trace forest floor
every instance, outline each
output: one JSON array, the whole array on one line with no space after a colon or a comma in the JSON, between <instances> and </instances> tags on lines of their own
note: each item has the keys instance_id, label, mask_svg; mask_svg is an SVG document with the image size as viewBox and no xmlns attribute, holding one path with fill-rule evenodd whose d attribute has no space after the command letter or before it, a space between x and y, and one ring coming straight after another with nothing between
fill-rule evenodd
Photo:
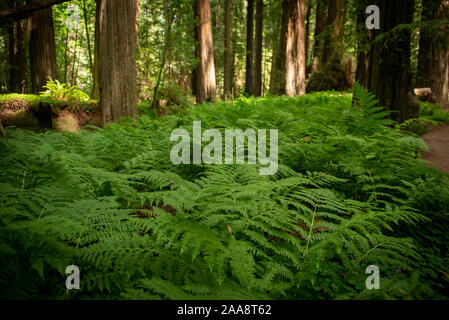
<instances>
[{"instance_id":1,"label":"forest floor","mask_svg":"<svg viewBox=\"0 0 449 320\"><path fill-rule=\"evenodd\" d=\"M424 155L424 159L429 162L429 166L430 166L449 174L449 125L442 125L444 126L432 127L429 129L428 133L423 136L423 139L429 146L431 150Z\"/></svg>"}]
</instances>

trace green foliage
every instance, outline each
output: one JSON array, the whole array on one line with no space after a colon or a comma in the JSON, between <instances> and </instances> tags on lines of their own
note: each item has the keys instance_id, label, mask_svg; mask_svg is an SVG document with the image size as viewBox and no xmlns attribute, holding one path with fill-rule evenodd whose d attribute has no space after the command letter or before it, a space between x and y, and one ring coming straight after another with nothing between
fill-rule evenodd
<instances>
[{"instance_id":1,"label":"green foliage","mask_svg":"<svg viewBox=\"0 0 449 320\"><path fill-rule=\"evenodd\" d=\"M38 105L40 101L40 100L39 96L35 95L27 94L20 94L12 93L10 94L0 95L0 106L4 106L9 105L17 101L20 101L34 107Z\"/></svg>"},{"instance_id":2,"label":"green foliage","mask_svg":"<svg viewBox=\"0 0 449 320\"><path fill-rule=\"evenodd\" d=\"M434 104L427 102L421 102L421 104L420 117L424 120L426 120L434 124L440 124L449 123L449 112L441 108L439 104Z\"/></svg>"},{"instance_id":3,"label":"green foliage","mask_svg":"<svg viewBox=\"0 0 449 320\"><path fill-rule=\"evenodd\" d=\"M54 100L65 102L86 102L90 101L90 97L76 86L70 86L64 83L61 83L57 80L53 80L49 77L47 84L44 87L46 91L39 93L43 97L50 98Z\"/></svg>"},{"instance_id":4,"label":"green foliage","mask_svg":"<svg viewBox=\"0 0 449 320\"><path fill-rule=\"evenodd\" d=\"M388 126L384 112L370 93L356 85L353 106L350 94L318 93L295 98L238 99L231 103L217 103L195 107L187 113L157 118L142 116L135 120L111 125L103 129L90 127L80 134L36 133L7 128L9 139L0 139L1 164L0 183L0 285L2 298L34 297L96 299L232 299L441 298L448 285L442 281L448 258L444 234L433 234L435 227L442 232L447 225L448 192L447 177L425 166L415 155L427 147L422 141ZM258 165L172 165L169 157L171 148L170 135L173 129L181 127L191 131L193 121L202 121L202 128L262 128L279 130L279 171L273 176L259 176ZM65 267L71 263L81 268L81 291L65 292ZM365 268L373 263L381 269L381 291L365 291ZM442 225L436 226L429 219L440 219ZM426 242L422 242L418 235L426 234Z\"/></svg>"}]
</instances>

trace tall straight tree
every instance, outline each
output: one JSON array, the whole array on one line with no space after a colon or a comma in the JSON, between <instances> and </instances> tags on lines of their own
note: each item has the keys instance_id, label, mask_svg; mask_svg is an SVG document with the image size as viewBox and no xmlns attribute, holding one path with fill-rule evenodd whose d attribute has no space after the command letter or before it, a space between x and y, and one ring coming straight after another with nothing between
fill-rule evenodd
<instances>
[{"instance_id":1,"label":"tall straight tree","mask_svg":"<svg viewBox=\"0 0 449 320\"><path fill-rule=\"evenodd\" d=\"M277 70L275 72L274 78L279 85L270 91L274 94L285 94L288 96L293 96L305 94L306 90L305 82L306 78L306 61L305 44L306 30L305 26L306 10L305 0L283 0L282 28L279 54L279 59L276 65Z\"/></svg>"},{"instance_id":2,"label":"tall straight tree","mask_svg":"<svg viewBox=\"0 0 449 320\"><path fill-rule=\"evenodd\" d=\"M288 18L287 20L288 11L287 7L288 3L287 1L282 1L281 10L282 8L282 13L279 25L280 33L280 39L273 42L276 43L277 41L278 47L275 49L273 49L273 57L271 74L270 85L270 93L274 95L281 95L285 94L285 66L286 54L285 50L286 42L287 24Z\"/></svg>"},{"instance_id":3,"label":"tall straight tree","mask_svg":"<svg viewBox=\"0 0 449 320\"><path fill-rule=\"evenodd\" d=\"M29 18L29 27L30 33L29 37L30 65L31 71L32 91L35 93L39 93L43 88L46 85L48 76L56 80L58 76L56 58L56 50L52 9L51 7L37 11ZM27 5L33 5L38 4L43 0L27 0Z\"/></svg>"},{"instance_id":4,"label":"tall straight tree","mask_svg":"<svg viewBox=\"0 0 449 320\"><path fill-rule=\"evenodd\" d=\"M121 117L127 116L132 117L137 114L136 67L136 0L96 0L97 6L97 28L98 44L96 61L98 70L98 80L103 126L111 122L115 122L119 121Z\"/></svg>"},{"instance_id":5,"label":"tall straight tree","mask_svg":"<svg viewBox=\"0 0 449 320\"><path fill-rule=\"evenodd\" d=\"M295 96L301 94L305 94L306 66L305 39L306 35L305 24L305 17L306 13L305 0L284 0L288 4L283 8L287 10L287 31L285 35L286 39L285 44L286 57L285 64L285 91L288 96Z\"/></svg>"},{"instance_id":6,"label":"tall straight tree","mask_svg":"<svg viewBox=\"0 0 449 320\"><path fill-rule=\"evenodd\" d=\"M306 0L306 31L305 29L306 37L305 43L306 59L306 65L308 65L309 55L309 49L310 45L309 41L310 35L310 30L311 20L310 22L312 6L311 0Z\"/></svg>"},{"instance_id":7,"label":"tall straight tree","mask_svg":"<svg viewBox=\"0 0 449 320\"><path fill-rule=\"evenodd\" d=\"M372 42L373 33L366 28L365 20L366 22L366 15L365 10L369 4L370 0L359 0L356 5L357 7L357 21L356 25L357 39L357 59L356 80L362 87L366 88L367 86L368 76L367 71L369 59L368 57L369 51L369 47L371 40Z\"/></svg>"},{"instance_id":8,"label":"tall straight tree","mask_svg":"<svg viewBox=\"0 0 449 320\"><path fill-rule=\"evenodd\" d=\"M328 9L327 24L328 32L323 49L323 53L321 61L324 65L328 62L335 63L333 62L337 61L341 63L343 56L343 35L345 20L345 6L346 0L329 0L328 5Z\"/></svg>"},{"instance_id":9,"label":"tall straight tree","mask_svg":"<svg viewBox=\"0 0 449 320\"><path fill-rule=\"evenodd\" d=\"M8 65L9 63L9 73L8 90L11 92L15 92L20 93L24 91L25 87L25 62L24 41L23 20L18 20L7 25L6 28L8 32L9 52ZM22 5L23 0L10 0L9 4L11 8L18 5Z\"/></svg>"},{"instance_id":10,"label":"tall straight tree","mask_svg":"<svg viewBox=\"0 0 449 320\"><path fill-rule=\"evenodd\" d=\"M317 65L320 65L323 54L324 43L323 34L326 28L327 20L327 16L328 0L318 0L317 3L316 12L314 40L314 53L313 58Z\"/></svg>"},{"instance_id":11,"label":"tall straight tree","mask_svg":"<svg viewBox=\"0 0 449 320\"><path fill-rule=\"evenodd\" d=\"M263 0L256 0L256 21L255 44L255 48L254 71L254 96L262 96L262 61L263 53L262 55L263 45Z\"/></svg>"},{"instance_id":12,"label":"tall straight tree","mask_svg":"<svg viewBox=\"0 0 449 320\"><path fill-rule=\"evenodd\" d=\"M196 50L196 56L199 60L199 64L195 71L196 84L195 88L196 94L196 99L197 103L210 102L214 102L216 98L216 85L213 42L210 5L210 0L195 0L195 16L197 21L196 28L197 45Z\"/></svg>"},{"instance_id":13,"label":"tall straight tree","mask_svg":"<svg viewBox=\"0 0 449 320\"><path fill-rule=\"evenodd\" d=\"M418 61L417 87L430 87L432 91L431 100L433 102L439 103L444 106L448 105L448 90L449 85L447 75L449 64L448 58L449 46L449 32L447 24L440 25L435 31L434 22L421 30L420 45ZM422 6L423 10L422 15L423 22L428 22L434 20L438 20L449 19L449 0L422 0Z\"/></svg>"},{"instance_id":14,"label":"tall straight tree","mask_svg":"<svg viewBox=\"0 0 449 320\"><path fill-rule=\"evenodd\" d=\"M380 105L385 107L392 112L391 117L399 123L419 115L419 104L413 103L412 99L411 86L410 58L411 52L411 31L407 28L402 28L398 30L392 30L400 24L409 24L413 22L414 0L390 1L392 0L374 0L373 4L377 5L380 9L380 30L373 30L374 35L377 39L371 47L369 55L367 83L367 88L376 95L379 100ZM382 34L382 38L378 36Z\"/></svg>"},{"instance_id":15,"label":"tall straight tree","mask_svg":"<svg viewBox=\"0 0 449 320\"><path fill-rule=\"evenodd\" d=\"M225 0L225 16L224 31L225 35L224 52L224 96L226 100L228 99L231 91L231 81L232 77L231 62L231 37L232 33L231 24L231 0Z\"/></svg>"},{"instance_id":16,"label":"tall straight tree","mask_svg":"<svg viewBox=\"0 0 449 320\"><path fill-rule=\"evenodd\" d=\"M247 0L247 20L246 43L246 76L245 89L245 93L249 95L254 95L254 0Z\"/></svg>"}]
</instances>

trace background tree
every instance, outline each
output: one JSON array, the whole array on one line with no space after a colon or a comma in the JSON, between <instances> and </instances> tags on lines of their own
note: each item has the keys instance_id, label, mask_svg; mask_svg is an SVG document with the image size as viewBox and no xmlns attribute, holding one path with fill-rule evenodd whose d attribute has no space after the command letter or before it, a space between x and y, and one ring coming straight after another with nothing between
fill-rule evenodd
<instances>
[{"instance_id":1,"label":"background tree","mask_svg":"<svg viewBox=\"0 0 449 320\"><path fill-rule=\"evenodd\" d=\"M30 36L29 37L29 50L31 75L32 89L33 93L39 93L47 83L48 77L55 79L58 79L58 72L56 60L56 52L52 7L40 10L35 12L29 19ZM44 0L27 0L27 4L32 5Z\"/></svg>"},{"instance_id":2,"label":"background tree","mask_svg":"<svg viewBox=\"0 0 449 320\"><path fill-rule=\"evenodd\" d=\"M324 44L323 33L326 29L327 17L328 0L324 0L320 1L318 0L316 10L315 26L314 41L314 51L315 69L319 69L318 68L322 61Z\"/></svg>"},{"instance_id":3,"label":"background tree","mask_svg":"<svg viewBox=\"0 0 449 320\"><path fill-rule=\"evenodd\" d=\"M232 36L231 21L231 0L225 0L225 21L224 26L225 24L224 31L225 35L224 52L224 95L225 99L228 99L231 91L232 74L231 61L231 40Z\"/></svg>"},{"instance_id":4,"label":"background tree","mask_svg":"<svg viewBox=\"0 0 449 320\"><path fill-rule=\"evenodd\" d=\"M135 116L137 112L136 71L136 0L97 0L98 40L98 47L97 51L98 57L98 75L100 98L100 104L102 112L102 118L103 124L120 120L124 116Z\"/></svg>"},{"instance_id":5,"label":"background tree","mask_svg":"<svg viewBox=\"0 0 449 320\"><path fill-rule=\"evenodd\" d=\"M373 30L374 37L378 37L372 45L370 49L368 67L367 88L376 95L379 100L380 105L385 106L391 113L391 118L399 123L419 115L419 104L413 103L411 97L411 78L410 67L411 45L411 33L410 28L396 28L402 24L409 24L413 21L414 0L397 1L377 0L372 3L376 5L380 8L380 30Z\"/></svg>"},{"instance_id":6,"label":"background tree","mask_svg":"<svg viewBox=\"0 0 449 320\"><path fill-rule=\"evenodd\" d=\"M195 5L195 11L197 22L196 26L197 30L198 41L196 51L196 56L199 60L199 64L196 73L196 99L197 103L207 102L214 102L216 98L216 83L214 58L213 43L211 19L210 4L209 0L196 0Z\"/></svg>"},{"instance_id":7,"label":"background tree","mask_svg":"<svg viewBox=\"0 0 449 320\"><path fill-rule=\"evenodd\" d=\"M428 0L422 0L422 24L421 35L419 45L418 70L416 87L430 87L432 91L431 101L439 103L445 106L448 104L448 89L449 85L447 77L449 44L449 30L447 24L435 22L439 20L449 19L449 1L445 0L432 1Z\"/></svg>"},{"instance_id":8,"label":"background tree","mask_svg":"<svg viewBox=\"0 0 449 320\"><path fill-rule=\"evenodd\" d=\"M284 9L286 12L286 28L284 36L285 40L285 92L287 96L293 96L305 93L306 62L305 57L305 39L306 35L305 28L305 0L285 0Z\"/></svg>"},{"instance_id":9,"label":"background tree","mask_svg":"<svg viewBox=\"0 0 449 320\"><path fill-rule=\"evenodd\" d=\"M249 95L254 95L254 89L255 85L254 80L254 0L247 0L247 17L246 50L246 68L245 89L245 93Z\"/></svg>"},{"instance_id":10,"label":"background tree","mask_svg":"<svg viewBox=\"0 0 449 320\"><path fill-rule=\"evenodd\" d=\"M263 19L264 5L263 0L256 0L256 21L255 44L254 67L254 96L262 96L262 67L263 45Z\"/></svg>"},{"instance_id":11,"label":"background tree","mask_svg":"<svg viewBox=\"0 0 449 320\"><path fill-rule=\"evenodd\" d=\"M24 20L18 20L6 25L8 32L9 51L8 58L9 73L8 88L9 92L14 92L21 93L25 91L25 44ZM24 4L22 0L9 0L9 6L12 7Z\"/></svg>"}]
</instances>

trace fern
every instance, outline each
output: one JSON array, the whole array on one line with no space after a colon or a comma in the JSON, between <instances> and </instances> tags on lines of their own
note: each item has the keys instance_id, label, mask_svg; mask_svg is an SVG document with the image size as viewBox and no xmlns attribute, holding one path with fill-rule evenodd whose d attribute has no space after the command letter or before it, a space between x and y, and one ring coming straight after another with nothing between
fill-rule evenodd
<instances>
[{"instance_id":1,"label":"fern","mask_svg":"<svg viewBox=\"0 0 449 320\"><path fill-rule=\"evenodd\" d=\"M1 158L0 187L0 271L1 297L26 299L34 297L96 299L300 299L372 298L365 290L365 267L371 264L380 266L385 287L374 297L405 298L420 296L440 297L431 286L419 291L422 275L411 272L423 264L422 246L413 234L404 234L403 229L417 230L431 224L427 208L443 201L423 192L428 186L441 187L440 177L415 156L427 147L421 140L390 127L385 112L370 93L355 85L353 106L350 94L338 97L325 93L296 98L239 99L232 103L221 103L196 107L185 114L152 119L147 116L101 129L90 127L80 134L34 133L7 127L9 139L0 141ZM202 120L203 128L275 128L279 130L279 172L269 177L259 175L257 165L173 166L169 159L171 130L180 127L191 128L192 121ZM65 267L71 263L81 268L81 290L74 292L65 291ZM444 265L446 260L442 259L428 267L424 277ZM411 278L416 285L410 287L404 285ZM437 209L444 216L446 206Z\"/></svg>"}]
</instances>

